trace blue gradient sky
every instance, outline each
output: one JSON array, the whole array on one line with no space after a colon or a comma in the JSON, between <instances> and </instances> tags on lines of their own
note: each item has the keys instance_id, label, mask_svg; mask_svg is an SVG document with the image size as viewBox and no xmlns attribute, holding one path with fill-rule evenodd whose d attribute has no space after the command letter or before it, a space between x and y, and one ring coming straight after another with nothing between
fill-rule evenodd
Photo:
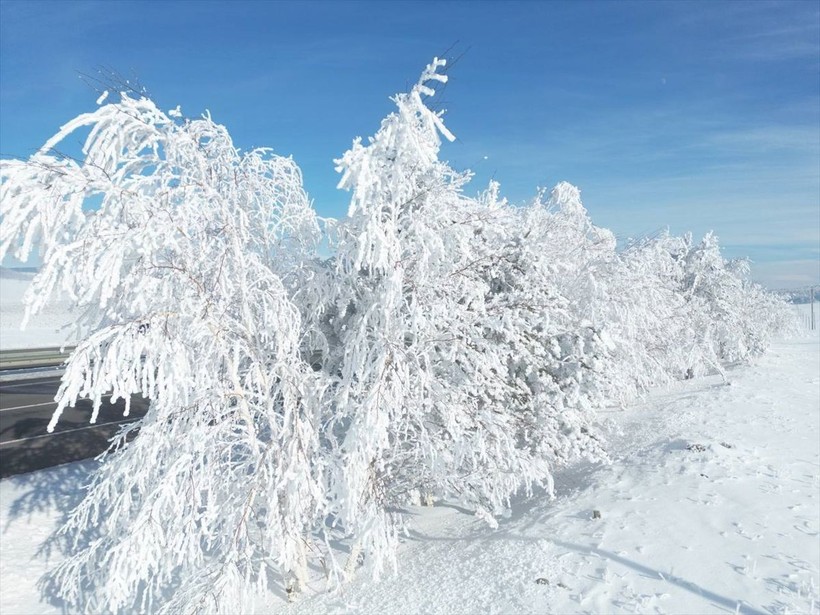
<instances>
[{"instance_id":1,"label":"blue gradient sky","mask_svg":"<svg viewBox=\"0 0 820 615\"><path fill-rule=\"evenodd\" d=\"M477 173L471 190L478 191L493 176L511 201L522 201L563 179L578 185L594 221L624 238L649 233L668 225L673 233L716 231L728 256L752 257L754 278L776 288L820 282L820 4L813 1L786 3L748 2L407 3L163 2L1 2L0 7L0 151L4 157L27 157L69 118L93 108L97 94L77 76L103 65L139 80L162 107L196 115L207 109L230 130L238 147L267 146L296 159L319 214L338 217L346 212L346 194L337 191L333 160L348 148L353 137L371 135L391 106L388 96L412 84L426 62L453 46L451 57L466 52L450 72L451 80L442 96L447 123L459 140L445 147L441 157Z\"/></svg>"}]
</instances>

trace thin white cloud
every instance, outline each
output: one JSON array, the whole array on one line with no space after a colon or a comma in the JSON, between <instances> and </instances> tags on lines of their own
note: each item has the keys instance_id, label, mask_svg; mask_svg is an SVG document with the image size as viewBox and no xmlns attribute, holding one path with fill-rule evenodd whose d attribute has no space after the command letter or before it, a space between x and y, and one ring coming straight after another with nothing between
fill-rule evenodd
<instances>
[{"instance_id":1,"label":"thin white cloud","mask_svg":"<svg viewBox=\"0 0 820 615\"><path fill-rule=\"evenodd\" d=\"M705 136L704 141L705 145L719 148L727 154L747 153L766 154L775 151L787 151L797 154L808 153L820 157L820 126L809 124L803 125L783 125L757 126L749 128L724 131L716 131Z\"/></svg>"}]
</instances>

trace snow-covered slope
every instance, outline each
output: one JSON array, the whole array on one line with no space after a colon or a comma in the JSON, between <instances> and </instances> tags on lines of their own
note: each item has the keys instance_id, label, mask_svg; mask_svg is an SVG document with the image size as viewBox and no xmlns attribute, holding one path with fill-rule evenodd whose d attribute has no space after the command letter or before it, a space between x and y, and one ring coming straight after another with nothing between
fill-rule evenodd
<instances>
[{"instance_id":1,"label":"snow-covered slope","mask_svg":"<svg viewBox=\"0 0 820 615\"><path fill-rule=\"evenodd\" d=\"M23 303L23 296L33 277L33 272L16 270L0 267L0 350L57 346L71 341L69 332L61 328L73 321L66 301L58 301L48 305L41 313L32 318L25 330L20 330L25 310Z\"/></svg>"},{"instance_id":2,"label":"snow-covered slope","mask_svg":"<svg viewBox=\"0 0 820 615\"><path fill-rule=\"evenodd\" d=\"M648 397L642 404L601 414L610 427L611 466L574 466L558 473L556 501L541 497L519 504L496 531L453 504L411 510L410 530L399 555L399 573L373 583L365 567L340 594L326 594L319 574L310 585L312 593L289 605L276 596L260 599L259 610L295 613L526 613L533 612L584 613L804 613L819 612L820 562L820 341L814 337L778 344L754 365L730 372L730 386L717 379L694 380ZM39 596L35 581L46 568L45 557L36 551L72 500L90 465L73 464L0 482L0 613L59 613L59 605Z\"/></svg>"}]
</instances>

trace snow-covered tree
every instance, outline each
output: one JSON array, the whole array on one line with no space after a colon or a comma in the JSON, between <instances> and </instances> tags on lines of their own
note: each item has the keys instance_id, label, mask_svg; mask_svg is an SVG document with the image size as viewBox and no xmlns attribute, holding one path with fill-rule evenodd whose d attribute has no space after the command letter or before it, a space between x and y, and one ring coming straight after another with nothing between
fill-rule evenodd
<instances>
[{"instance_id":1,"label":"snow-covered tree","mask_svg":"<svg viewBox=\"0 0 820 615\"><path fill-rule=\"evenodd\" d=\"M549 310L523 270L512 283L515 213L492 193L480 200L467 198L461 190L469 178L438 159L441 136L451 138L439 114L428 109L423 99L435 93L429 83L447 79L438 72L444 61L431 63L411 93L396 95L397 112L388 116L366 147L359 139L338 163L343 176L340 186L353 192L349 214L340 229L335 261L340 281L334 316L339 344L331 372L339 373L334 431L338 444L339 522L357 537L358 545L372 556L377 570L396 534L396 523L388 511L418 491L434 497L455 497L489 520L502 510L516 491L551 482L552 463L578 451L568 443L571 438L593 441L570 416L556 416L543 394L526 381L529 370L538 371L538 353L524 356L529 340L550 327L542 320L534 330L535 314L548 318Z\"/></svg>"},{"instance_id":2,"label":"snow-covered tree","mask_svg":"<svg viewBox=\"0 0 820 615\"><path fill-rule=\"evenodd\" d=\"M139 594L142 609L152 610L160 597L166 610L214 611L222 604L234 604L250 578L266 583L268 569L287 575L304 570L305 541L323 517L323 465L317 461L324 382L301 351L306 331L293 297L300 278L313 268L313 255L321 234L294 162L259 149L242 155L233 145L225 128L206 117L185 122L160 111L150 100L123 97L67 124L28 161L3 161L0 258L12 249L23 260L37 241L44 262L29 291L29 312L36 312L56 287L73 299L81 330L87 332L68 361L51 427L59 420L61 410L82 397L94 399L93 423L104 395L111 393L113 399L142 395L152 399L147 414L119 435L79 507L72 514L64 533L83 539L56 572L59 594L93 612L129 610ZM88 128L82 161L52 153L61 141ZM139 429L139 437L126 444L126 439Z\"/></svg>"},{"instance_id":3,"label":"snow-covered tree","mask_svg":"<svg viewBox=\"0 0 820 615\"><path fill-rule=\"evenodd\" d=\"M763 352L773 332L783 328L788 320L784 303L747 281L749 270L748 262L742 259L727 261L723 258L717 237L712 233L708 233L699 244L694 244L688 234L685 239L688 248L684 260L684 274L681 290L700 322L700 327L708 331L710 350L716 361L728 363L742 362Z\"/></svg>"}]
</instances>

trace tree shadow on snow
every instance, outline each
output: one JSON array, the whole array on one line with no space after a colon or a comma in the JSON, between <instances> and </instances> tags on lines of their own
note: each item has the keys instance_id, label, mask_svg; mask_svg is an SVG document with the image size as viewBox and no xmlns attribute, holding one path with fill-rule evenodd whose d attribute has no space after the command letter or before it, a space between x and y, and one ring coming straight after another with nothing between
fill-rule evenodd
<instances>
[{"instance_id":1,"label":"tree shadow on snow","mask_svg":"<svg viewBox=\"0 0 820 615\"><path fill-rule=\"evenodd\" d=\"M558 547L584 555L593 555L636 571L646 578L656 581L668 583L711 602L713 606L725 609L729 612L744 615L765 615L765 612L754 608L740 600L730 598L673 574L663 573L659 570L609 551L592 546L573 543L542 536L537 537L513 533L510 529L506 530L502 529L494 531L490 530L452 537L444 536L435 536L411 530L410 534L412 538L421 541L467 542L478 541L509 541L532 542L538 540L547 541Z\"/></svg>"},{"instance_id":2,"label":"tree shadow on snow","mask_svg":"<svg viewBox=\"0 0 820 615\"><path fill-rule=\"evenodd\" d=\"M3 535L19 526L29 524L31 514L53 512L53 531L37 548L35 557L47 561L54 555L60 558L66 555L69 549L66 538L57 534L57 530L63 526L71 512L83 499L89 477L99 463L93 460L79 461L43 470L13 476L3 479L13 485L16 495L8 510L8 517L2 531ZM38 582L42 599L63 612L68 612L68 606L57 594L57 589L47 572ZM93 537L89 535L81 537L86 544Z\"/></svg>"},{"instance_id":3,"label":"tree shadow on snow","mask_svg":"<svg viewBox=\"0 0 820 615\"><path fill-rule=\"evenodd\" d=\"M24 517L34 513L56 511L55 525L59 526L82 499L85 493L85 485L92 471L99 464L91 459L86 461L70 463L48 469L9 477L3 480L14 485L16 491L21 491L10 505L8 518L2 532L6 533L12 524L24 521Z\"/></svg>"},{"instance_id":4,"label":"tree shadow on snow","mask_svg":"<svg viewBox=\"0 0 820 615\"><path fill-rule=\"evenodd\" d=\"M545 489L537 490L529 497L523 495L513 498L511 516L499 520L499 529L491 530L483 520L475 519L475 530L454 536L435 535L409 528L408 534L411 539L421 541L469 542L474 541L514 541L531 542L535 540L545 540L559 547L585 555L593 555L631 569L650 579L668 583L708 600L715 606L733 613L749 615L764 615L763 611L758 610L743 602L723 595L675 575L663 573L656 569L612 552L592 546L563 541L543 535L535 536L527 532L542 526L549 519L559 514L566 515L566 511L555 505L555 500L550 498ZM579 492L594 488L599 479L598 474L606 465L600 463L578 462L555 472L555 499L571 498ZM679 439L665 442L663 449L667 452L685 450L688 442ZM449 508L473 517L474 511L450 502L437 502L436 506ZM573 516L583 518L592 518L592 511L577 512ZM661 446L660 442L654 446Z\"/></svg>"},{"instance_id":5,"label":"tree shadow on snow","mask_svg":"<svg viewBox=\"0 0 820 615\"><path fill-rule=\"evenodd\" d=\"M609 551L594 547L547 538L554 545L585 555L595 555L599 557L632 569L650 579L655 580L659 579L710 601L716 606L726 608L731 612L749 615L766 615L763 611L755 609L739 600L732 599L705 588L695 583L669 573L664 574L660 571Z\"/></svg>"}]
</instances>

